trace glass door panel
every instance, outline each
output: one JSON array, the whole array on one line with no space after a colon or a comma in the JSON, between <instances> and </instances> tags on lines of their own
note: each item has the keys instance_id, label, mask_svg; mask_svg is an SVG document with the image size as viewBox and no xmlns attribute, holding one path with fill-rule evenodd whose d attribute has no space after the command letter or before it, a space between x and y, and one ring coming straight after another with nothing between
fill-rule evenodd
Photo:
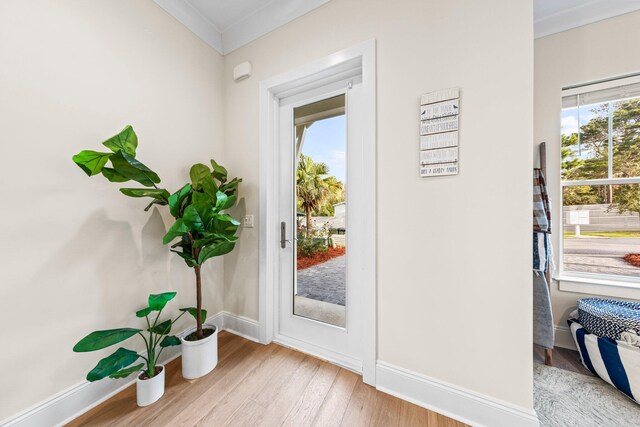
<instances>
[{"instance_id":1,"label":"glass door panel","mask_svg":"<svg viewBox=\"0 0 640 427\"><path fill-rule=\"evenodd\" d=\"M344 328L346 323L347 286L346 263L347 239L348 231L346 221L347 162L345 98L344 94L301 106L293 109L293 123L295 136L294 195L294 216L296 220L294 261L293 300L293 314Z\"/></svg>"}]
</instances>

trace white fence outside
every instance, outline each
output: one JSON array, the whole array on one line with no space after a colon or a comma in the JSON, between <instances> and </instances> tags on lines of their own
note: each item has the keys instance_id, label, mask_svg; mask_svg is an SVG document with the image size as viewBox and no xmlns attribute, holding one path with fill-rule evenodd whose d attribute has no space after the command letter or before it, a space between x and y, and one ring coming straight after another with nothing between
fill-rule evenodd
<instances>
[{"instance_id":1,"label":"white fence outside","mask_svg":"<svg viewBox=\"0 0 640 427\"><path fill-rule=\"evenodd\" d=\"M583 205L567 206L563 207L563 230L569 232L574 230L576 226L568 224L568 211L583 210L589 211L589 225L580 225L581 231L640 231L640 218L638 214L634 213L629 213L619 214L615 208L608 212L609 204L600 204L596 205Z\"/></svg>"}]
</instances>

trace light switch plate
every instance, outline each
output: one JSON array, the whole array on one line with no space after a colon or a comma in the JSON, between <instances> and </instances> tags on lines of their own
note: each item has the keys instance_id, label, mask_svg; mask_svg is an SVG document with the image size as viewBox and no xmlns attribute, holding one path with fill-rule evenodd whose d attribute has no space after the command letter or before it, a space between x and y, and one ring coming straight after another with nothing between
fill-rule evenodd
<instances>
[{"instance_id":1,"label":"light switch plate","mask_svg":"<svg viewBox=\"0 0 640 427\"><path fill-rule=\"evenodd\" d=\"M254 216L252 215L245 215L243 218L243 227L248 228L253 228L254 226Z\"/></svg>"}]
</instances>

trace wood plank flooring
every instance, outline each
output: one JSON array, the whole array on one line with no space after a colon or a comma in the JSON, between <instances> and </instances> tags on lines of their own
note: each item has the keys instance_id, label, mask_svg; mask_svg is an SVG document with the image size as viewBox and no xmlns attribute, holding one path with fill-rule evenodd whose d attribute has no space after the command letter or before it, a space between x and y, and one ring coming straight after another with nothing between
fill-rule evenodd
<instances>
[{"instance_id":1,"label":"wood plank flooring","mask_svg":"<svg viewBox=\"0 0 640 427\"><path fill-rule=\"evenodd\" d=\"M68 424L72 426L293 426L377 426L392 427L397 426L458 427L464 424L381 392L363 383L359 375L318 359L274 344L264 346L222 331L219 336L219 364L212 373L197 380L187 381L181 377L180 358L167 364L166 391L161 400L143 409L136 406L135 384Z\"/></svg>"},{"instance_id":2,"label":"wood plank flooring","mask_svg":"<svg viewBox=\"0 0 640 427\"><path fill-rule=\"evenodd\" d=\"M578 351L568 349L560 347L555 347L553 350L553 367L578 373L590 376L594 376L591 372L582 365ZM544 353L544 349L534 345L533 357L534 355L534 362L542 364L545 364Z\"/></svg>"}]
</instances>

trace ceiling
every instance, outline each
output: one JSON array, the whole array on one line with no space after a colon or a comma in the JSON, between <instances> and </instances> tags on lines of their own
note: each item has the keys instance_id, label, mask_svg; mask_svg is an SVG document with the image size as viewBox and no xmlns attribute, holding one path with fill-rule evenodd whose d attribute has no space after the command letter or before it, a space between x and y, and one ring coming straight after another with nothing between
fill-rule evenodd
<instances>
[{"instance_id":1,"label":"ceiling","mask_svg":"<svg viewBox=\"0 0 640 427\"><path fill-rule=\"evenodd\" d=\"M203 40L221 53L226 54L325 4L331 0L154 0L159 5ZM640 9L640 0L534 0L535 38L552 34Z\"/></svg>"},{"instance_id":2,"label":"ceiling","mask_svg":"<svg viewBox=\"0 0 640 427\"><path fill-rule=\"evenodd\" d=\"M154 0L157 4L215 49L222 54L226 54L321 6L331 0Z\"/></svg>"}]
</instances>

